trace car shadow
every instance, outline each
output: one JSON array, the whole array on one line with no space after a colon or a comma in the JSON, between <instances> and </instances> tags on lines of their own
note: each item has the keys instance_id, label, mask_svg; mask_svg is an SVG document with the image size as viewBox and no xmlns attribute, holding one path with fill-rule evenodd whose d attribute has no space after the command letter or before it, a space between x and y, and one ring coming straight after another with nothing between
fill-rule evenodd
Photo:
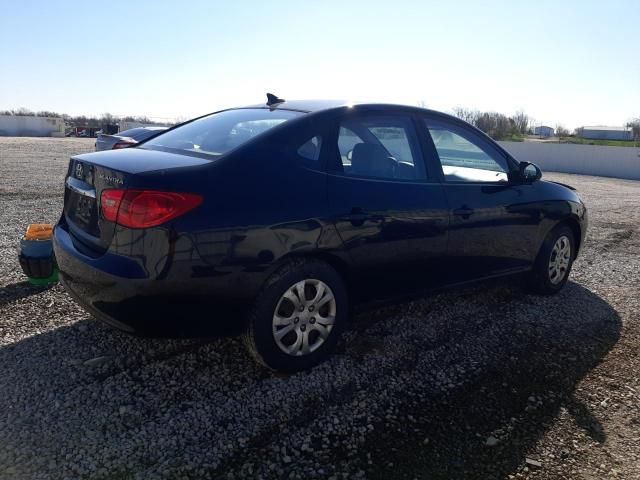
<instances>
[{"instance_id":1,"label":"car shadow","mask_svg":"<svg viewBox=\"0 0 640 480\"><path fill-rule=\"evenodd\" d=\"M31 284L27 281L23 281L10 284L0 288L0 306L7 304L13 301L17 300L41 293L52 288L53 284L39 286Z\"/></svg>"},{"instance_id":2,"label":"car shadow","mask_svg":"<svg viewBox=\"0 0 640 480\"><path fill-rule=\"evenodd\" d=\"M344 424L351 418L345 411L361 402L373 401L370 413L375 415L375 433L368 434L357 450L334 447L331 472L365 470L367 478L503 478L516 471L556 418L568 414L595 442L604 442L609 434L597 420L597 415L573 393L580 381L607 353L619 338L621 323L618 314L605 300L578 284L570 283L560 294L550 297L531 297L517 288L498 285L441 294L359 315L347 334L346 344L330 361L310 371L291 376L275 375L256 366L238 339L196 340L145 339L121 333L88 318L0 347L0 411L11 412L0 420L0 444L8 448L0 452L0 470L15 466L14 475L26 477L48 468L50 459L35 452L63 452L82 444L86 431L98 439L107 431L135 450L134 432L143 435L145 424L180 425L193 444L200 442L201 416L206 412L207 434L237 442L238 423L268 422L250 444L242 444L211 472L213 476L226 475L252 454L258 459L270 445L289 445L291 433L281 432L279 425L297 421L296 429L314 431L313 423L333 404L332 415L345 415ZM269 418L268 408L251 400L283 389L291 393L277 399L280 411L295 411L294 405L304 402L305 410L295 418ZM243 405L243 417L226 417L209 405L212 397L219 404ZM147 452L162 444L155 433L144 440L153 444L140 451ZM131 460L131 465L151 465L154 459L143 453L142 460ZM389 401L393 404L394 420L384 420ZM496 446L486 446L489 436L497 439ZM13 458L21 458L22 464L12 466ZM188 413L198 407L198 416ZM37 437L40 428L48 434ZM60 469L66 462L58 458Z\"/></svg>"},{"instance_id":3,"label":"car shadow","mask_svg":"<svg viewBox=\"0 0 640 480\"><path fill-rule=\"evenodd\" d=\"M582 380L606 355L620 338L621 320L614 308L596 294L571 281L560 294L549 297L529 296L517 287L500 287L500 282L496 282L495 292L511 305L506 314L496 313L495 321L508 320L514 331L502 330L503 341L491 344L494 361L489 361L476 375L444 392L436 392L428 385L421 386L399 405L401 428L391 426L376 430L376 435L369 438L363 450L373 459L362 463L368 478L497 479L518 473L523 468L544 468L544 460L532 453L535 445L559 417L569 419L596 443L604 443L611 432L606 431L591 408L575 395L576 388ZM573 455L572 443L552 445L551 453L558 459ZM472 289L467 293L447 293L442 300L455 301L456 295L477 297L486 294ZM375 332L376 327L360 323L354 327ZM541 461L541 466L527 465L526 458Z\"/></svg>"}]
</instances>

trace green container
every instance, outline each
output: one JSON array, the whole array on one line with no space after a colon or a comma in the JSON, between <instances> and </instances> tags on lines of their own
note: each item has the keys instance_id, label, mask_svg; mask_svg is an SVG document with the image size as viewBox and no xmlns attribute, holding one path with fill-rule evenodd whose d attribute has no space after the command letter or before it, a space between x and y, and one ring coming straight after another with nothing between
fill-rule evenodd
<instances>
[{"instance_id":1,"label":"green container","mask_svg":"<svg viewBox=\"0 0 640 480\"><path fill-rule=\"evenodd\" d=\"M54 268L53 272L49 277L45 278L33 278L29 277L28 280L32 285L46 285L54 283L56 283L59 281L58 274L58 269Z\"/></svg>"}]
</instances>

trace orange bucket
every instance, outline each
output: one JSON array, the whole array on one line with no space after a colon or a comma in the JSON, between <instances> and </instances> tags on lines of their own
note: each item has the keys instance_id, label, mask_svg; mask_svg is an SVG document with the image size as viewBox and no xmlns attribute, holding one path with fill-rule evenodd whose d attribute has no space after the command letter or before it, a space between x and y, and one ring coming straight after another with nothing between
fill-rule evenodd
<instances>
[{"instance_id":1,"label":"orange bucket","mask_svg":"<svg viewBox=\"0 0 640 480\"><path fill-rule=\"evenodd\" d=\"M23 240L49 240L52 238L53 228L53 224L29 224Z\"/></svg>"}]
</instances>

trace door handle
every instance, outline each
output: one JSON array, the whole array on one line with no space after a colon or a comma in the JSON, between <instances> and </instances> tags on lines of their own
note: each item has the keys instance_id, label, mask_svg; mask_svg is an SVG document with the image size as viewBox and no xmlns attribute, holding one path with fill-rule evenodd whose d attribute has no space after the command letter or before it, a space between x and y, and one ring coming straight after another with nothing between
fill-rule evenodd
<instances>
[{"instance_id":1,"label":"door handle","mask_svg":"<svg viewBox=\"0 0 640 480\"><path fill-rule=\"evenodd\" d=\"M349 216L349 220L353 226L362 226L369 216L369 215L364 212L361 208L357 207L353 207Z\"/></svg>"},{"instance_id":2,"label":"door handle","mask_svg":"<svg viewBox=\"0 0 640 480\"><path fill-rule=\"evenodd\" d=\"M468 219L474 212L474 209L464 206L463 207L456 209L453 210L453 214L459 216L460 216L464 219Z\"/></svg>"}]
</instances>

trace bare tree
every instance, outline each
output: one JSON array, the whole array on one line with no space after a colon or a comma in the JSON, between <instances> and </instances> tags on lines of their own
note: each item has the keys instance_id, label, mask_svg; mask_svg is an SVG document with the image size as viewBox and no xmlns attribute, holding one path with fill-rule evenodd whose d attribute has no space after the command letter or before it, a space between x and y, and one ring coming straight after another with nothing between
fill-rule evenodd
<instances>
[{"instance_id":1,"label":"bare tree","mask_svg":"<svg viewBox=\"0 0 640 480\"><path fill-rule=\"evenodd\" d=\"M627 123L627 127L631 128L632 132L633 139L636 141L640 141L640 117L633 119Z\"/></svg>"},{"instance_id":2,"label":"bare tree","mask_svg":"<svg viewBox=\"0 0 640 480\"><path fill-rule=\"evenodd\" d=\"M13 110L13 114L15 115L24 116L35 116L35 113L32 111L24 107L22 107L16 110Z\"/></svg>"},{"instance_id":3,"label":"bare tree","mask_svg":"<svg viewBox=\"0 0 640 480\"><path fill-rule=\"evenodd\" d=\"M561 137L566 137L570 135L570 131L561 124L557 124L555 128L555 130L556 136Z\"/></svg>"},{"instance_id":4,"label":"bare tree","mask_svg":"<svg viewBox=\"0 0 640 480\"><path fill-rule=\"evenodd\" d=\"M117 119L111 114L107 112L108 113L103 113L100 119L103 124L106 125L111 125L117 123Z\"/></svg>"},{"instance_id":5,"label":"bare tree","mask_svg":"<svg viewBox=\"0 0 640 480\"><path fill-rule=\"evenodd\" d=\"M39 117L50 117L57 118L61 116L59 113L51 111L47 111L46 110L42 111L38 111L35 115Z\"/></svg>"},{"instance_id":6,"label":"bare tree","mask_svg":"<svg viewBox=\"0 0 640 480\"><path fill-rule=\"evenodd\" d=\"M477 110L473 110L463 107L458 106L453 109L453 115L473 125L476 125L477 120L479 116L479 112Z\"/></svg>"},{"instance_id":7,"label":"bare tree","mask_svg":"<svg viewBox=\"0 0 640 480\"><path fill-rule=\"evenodd\" d=\"M132 122L136 122L149 124L154 123L148 117L144 116L126 116L120 119L123 121Z\"/></svg>"},{"instance_id":8,"label":"bare tree","mask_svg":"<svg viewBox=\"0 0 640 480\"><path fill-rule=\"evenodd\" d=\"M495 140L502 140L510 133L512 126L509 118L502 114L494 112L479 112L475 122L475 126L487 134Z\"/></svg>"},{"instance_id":9,"label":"bare tree","mask_svg":"<svg viewBox=\"0 0 640 480\"><path fill-rule=\"evenodd\" d=\"M516 129L519 133L523 134L527 133L530 121L529 116L522 110L518 110L512 118Z\"/></svg>"},{"instance_id":10,"label":"bare tree","mask_svg":"<svg viewBox=\"0 0 640 480\"><path fill-rule=\"evenodd\" d=\"M458 106L452 110L453 115L475 126L490 136L494 139L499 140L505 139L510 134L517 133L516 125L514 120L502 114L495 112L482 112Z\"/></svg>"}]
</instances>

